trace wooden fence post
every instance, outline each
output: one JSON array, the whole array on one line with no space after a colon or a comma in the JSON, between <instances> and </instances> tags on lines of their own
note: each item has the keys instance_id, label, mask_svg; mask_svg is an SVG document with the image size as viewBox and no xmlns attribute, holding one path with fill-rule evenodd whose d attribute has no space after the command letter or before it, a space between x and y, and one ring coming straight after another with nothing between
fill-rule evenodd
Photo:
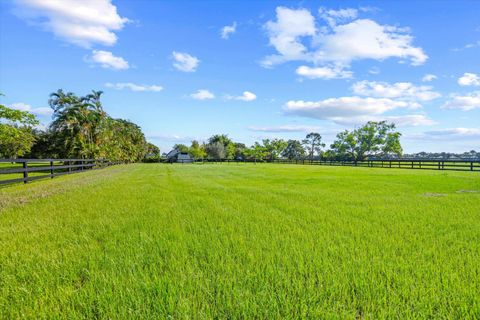
<instances>
[{"instance_id":1,"label":"wooden fence post","mask_svg":"<svg viewBox=\"0 0 480 320\"><path fill-rule=\"evenodd\" d=\"M50 171L51 179L53 179L54 175L53 162L54 161L50 161Z\"/></svg>"},{"instance_id":2,"label":"wooden fence post","mask_svg":"<svg viewBox=\"0 0 480 320\"><path fill-rule=\"evenodd\" d=\"M24 170L23 173L24 183L25 185L28 181L28 165L26 161L24 162L23 162L22 166Z\"/></svg>"}]
</instances>

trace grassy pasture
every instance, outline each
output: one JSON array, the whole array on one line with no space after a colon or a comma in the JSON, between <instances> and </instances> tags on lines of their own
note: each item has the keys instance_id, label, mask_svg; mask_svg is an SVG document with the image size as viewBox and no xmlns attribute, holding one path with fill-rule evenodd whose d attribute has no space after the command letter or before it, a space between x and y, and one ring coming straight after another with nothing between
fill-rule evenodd
<instances>
[{"instance_id":1,"label":"grassy pasture","mask_svg":"<svg viewBox=\"0 0 480 320\"><path fill-rule=\"evenodd\" d=\"M159 164L138 164L120 166L0 189L0 319L25 318L176 318L287 318L368 319L391 318L474 319L480 317L480 179L479 173L319 166L251 164L164 165Z\"/></svg>"}]
</instances>

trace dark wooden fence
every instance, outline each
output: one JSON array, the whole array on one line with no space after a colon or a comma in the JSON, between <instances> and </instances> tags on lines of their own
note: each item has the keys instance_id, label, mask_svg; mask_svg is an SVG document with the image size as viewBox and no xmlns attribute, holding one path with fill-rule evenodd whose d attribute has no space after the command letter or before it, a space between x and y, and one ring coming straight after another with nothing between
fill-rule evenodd
<instances>
[{"instance_id":1,"label":"dark wooden fence","mask_svg":"<svg viewBox=\"0 0 480 320\"><path fill-rule=\"evenodd\" d=\"M207 159L203 160L198 160L195 162L214 163L270 163L291 164L314 165L345 166L381 168L419 169L442 170L471 171L480 172L480 159L452 160L426 159L382 159L359 161L316 160L303 159L297 160L280 159L272 160L256 160L252 159L244 160L222 159L218 160L214 159Z\"/></svg>"},{"instance_id":2,"label":"dark wooden fence","mask_svg":"<svg viewBox=\"0 0 480 320\"><path fill-rule=\"evenodd\" d=\"M98 169L113 165L115 163L105 159L0 159L0 185L23 182L26 183L30 181L48 178L53 178L61 175L82 172L86 170Z\"/></svg>"}]
</instances>

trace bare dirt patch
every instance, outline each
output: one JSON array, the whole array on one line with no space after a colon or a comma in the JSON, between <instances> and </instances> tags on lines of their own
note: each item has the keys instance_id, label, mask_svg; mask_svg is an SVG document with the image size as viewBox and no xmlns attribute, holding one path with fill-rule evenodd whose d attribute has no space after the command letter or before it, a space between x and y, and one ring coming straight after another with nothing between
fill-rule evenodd
<instances>
[{"instance_id":1,"label":"bare dirt patch","mask_svg":"<svg viewBox=\"0 0 480 320\"><path fill-rule=\"evenodd\" d=\"M480 190L460 190L456 191L456 193L461 193L459 194L466 193L480 193Z\"/></svg>"},{"instance_id":2,"label":"bare dirt patch","mask_svg":"<svg viewBox=\"0 0 480 320\"><path fill-rule=\"evenodd\" d=\"M437 193L424 193L423 196L428 197L442 197L447 196L447 194Z\"/></svg>"}]
</instances>

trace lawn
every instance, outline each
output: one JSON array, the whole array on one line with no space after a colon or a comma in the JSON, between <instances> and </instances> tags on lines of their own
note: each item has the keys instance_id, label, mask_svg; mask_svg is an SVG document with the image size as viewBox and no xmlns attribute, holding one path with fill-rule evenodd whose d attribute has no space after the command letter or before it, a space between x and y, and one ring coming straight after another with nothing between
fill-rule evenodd
<instances>
[{"instance_id":1,"label":"lawn","mask_svg":"<svg viewBox=\"0 0 480 320\"><path fill-rule=\"evenodd\" d=\"M391 318L474 319L480 316L480 174L475 172L452 172L390 169L261 164L201 164L189 165L137 164L118 166L22 185L0 188L0 319L27 318L105 318L112 319L151 318L219 318L223 319L282 318L368 319Z\"/></svg>"}]
</instances>

